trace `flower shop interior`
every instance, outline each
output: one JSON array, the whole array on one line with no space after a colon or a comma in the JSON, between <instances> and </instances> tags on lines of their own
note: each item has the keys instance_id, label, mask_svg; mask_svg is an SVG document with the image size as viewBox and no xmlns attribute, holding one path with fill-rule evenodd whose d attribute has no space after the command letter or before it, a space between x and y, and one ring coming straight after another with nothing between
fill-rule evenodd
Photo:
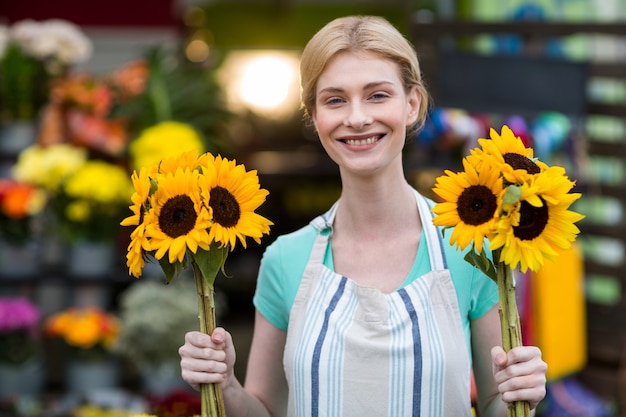
<instances>
[{"instance_id":1,"label":"flower shop interior","mask_svg":"<svg viewBox=\"0 0 626 417\"><path fill-rule=\"evenodd\" d=\"M626 278L624 205L626 200L626 0L341 0L149 0L94 2L20 0L0 3L0 416L189 416L199 414L200 396L181 380L178 352L186 331L198 329L198 301L191 268L184 269L172 280L154 259L148 259L138 277L129 272L130 228L120 224L132 214L133 172L190 149L231 158L257 172L261 186L269 192L258 212L274 223L267 237L233 248L215 282L216 322L232 331L238 351L235 373L244 379L254 311L252 300L262 250L280 234L297 229L330 207L340 194L338 171L322 150L313 131L303 121L299 104L298 53L313 33L331 18L351 14L383 15L401 30L416 48L426 84L435 101L423 129L408 141L404 150L406 175L413 187L434 200L433 185L444 170L462 170L461 160L480 138L489 138L489 127L507 125L542 161L564 167L582 196L572 207L586 217L578 223L580 233L573 246L540 270L517 274L517 293L524 343L540 346L549 368L546 397L537 410L536 416L626 416Z\"/></svg>"}]
</instances>

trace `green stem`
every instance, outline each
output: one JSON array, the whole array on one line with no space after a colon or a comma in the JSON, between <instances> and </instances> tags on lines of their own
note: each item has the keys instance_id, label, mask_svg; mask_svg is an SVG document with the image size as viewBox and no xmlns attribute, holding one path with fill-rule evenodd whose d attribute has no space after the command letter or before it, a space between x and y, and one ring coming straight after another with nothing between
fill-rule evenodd
<instances>
[{"instance_id":1,"label":"green stem","mask_svg":"<svg viewBox=\"0 0 626 417\"><path fill-rule=\"evenodd\" d=\"M216 327L214 295L214 288L212 284L215 277L205 277L202 273L196 262L192 261L193 268L198 298L199 314L200 331L206 334L211 334ZM225 417L225 412L221 386L215 383L201 384L201 417Z\"/></svg>"},{"instance_id":2,"label":"green stem","mask_svg":"<svg viewBox=\"0 0 626 417\"><path fill-rule=\"evenodd\" d=\"M521 326L519 314L517 306L515 282L511 268L503 262L499 261L499 253L494 253L494 260L496 260L497 274L497 285L499 293L500 318L502 331L502 344L505 351L507 352L513 348L522 346ZM509 403L507 413L508 417L530 417L530 404L526 401L517 401Z\"/></svg>"}]
</instances>

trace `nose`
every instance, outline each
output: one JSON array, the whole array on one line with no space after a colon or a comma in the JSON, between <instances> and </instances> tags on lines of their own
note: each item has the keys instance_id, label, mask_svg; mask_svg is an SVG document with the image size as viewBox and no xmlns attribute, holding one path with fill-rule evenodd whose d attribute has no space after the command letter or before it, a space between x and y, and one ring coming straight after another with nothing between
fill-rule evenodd
<instances>
[{"instance_id":1,"label":"nose","mask_svg":"<svg viewBox=\"0 0 626 417\"><path fill-rule=\"evenodd\" d=\"M344 126L355 128L353 129L360 130L372 123L373 119L372 117L363 105L359 103L354 103L349 106L349 109L344 122Z\"/></svg>"}]
</instances>

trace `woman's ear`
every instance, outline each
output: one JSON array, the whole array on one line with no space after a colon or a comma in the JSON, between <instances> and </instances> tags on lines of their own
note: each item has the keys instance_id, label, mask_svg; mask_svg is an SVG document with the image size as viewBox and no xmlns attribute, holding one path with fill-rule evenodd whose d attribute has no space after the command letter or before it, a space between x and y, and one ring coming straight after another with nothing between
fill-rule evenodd
<instances>
[{"instance_id":1,"label":"woman's ear","mask_svg":"<svg viewBox=\"0 0 626 417\"><path fill-rule=\"evenodd\" d=\"M415 86L413 86L407 95L407 102L408 108L406 124L408 126L414 124L419 116L419 112L421 103L421 98Z\"/></svg>"}]
</instances>

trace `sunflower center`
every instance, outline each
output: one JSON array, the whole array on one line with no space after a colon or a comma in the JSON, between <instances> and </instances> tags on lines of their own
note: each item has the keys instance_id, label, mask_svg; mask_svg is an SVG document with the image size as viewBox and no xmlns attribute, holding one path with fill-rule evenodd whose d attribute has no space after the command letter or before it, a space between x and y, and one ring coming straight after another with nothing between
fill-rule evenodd
<instances>
[{"instance_id":1,"label":"sunflower center","mask_svg":"<svg viewBox=\"0 0 626 417\"><path fill-rule=\"evenodd\" d=\"M514 236L522 240L531 240L539 236L543 231L548 223L549 215L547 206L545 202L541 207L535 207L523 200L520 207L520 218L519 225L513 228Z\"/></svg>"},{"instance_id":2,"label":"sunflower center","mask_svg":"<svg viewBox=\"0 0 626 417\"><path fill-rule=\"evenodd\" d=\"M209 204L213 211L213 220L218 224L224 227L235 227L240 219L241 211L239 203L233 195L226 189L217 185L211 190Z\"/></svg>"},{"instance_id":3,"label":"sunflower center","mask_svg":"<svg viewBox=\"0 0 626 417\"><path fill-rule=\"evenodd\" d=\"M178 195L167 200L161 209L158 220L160 229L168 236L174 238L187 234L194 228L197 218L197 214L194 207L194 203L188 195Z\"/></svg>"},{"instance_id":4,"label":"sunflower center","mask_svg":"<svg viewBox=\"0 0 626 417\"><path fill-rule=\"evenodd\" d=\"M520 154L514 153L505 153L503 156L505 162L509 165L514 169L522 169L531 174L536 174L540 173L540 169L538 165L533 162L532 160L527 157Z\"/></svg>"},{"instance_id":5,"label":"sunflower center","mask_svg":"<svg viewBox=\"0 0 626 417\"><path fill-rule=\"evenodd\" d=\"M490 188L482 185L474 185L464 189L457 201L457 208L460 219L466 224L474 226L480 225L489 221L493 216L497 207L497 200Z\"/></svg>"}]
</instances>

